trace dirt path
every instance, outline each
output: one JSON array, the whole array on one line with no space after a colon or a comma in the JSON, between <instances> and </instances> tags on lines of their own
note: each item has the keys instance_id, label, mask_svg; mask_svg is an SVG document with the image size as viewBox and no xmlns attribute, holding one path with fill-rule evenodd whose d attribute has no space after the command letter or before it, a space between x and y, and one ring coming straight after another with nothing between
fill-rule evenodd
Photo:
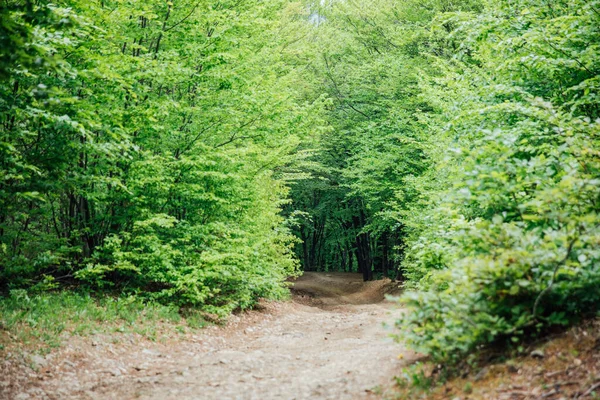
<instances>
[{"instance_id":1,"label":"dirt path","mask_svg":"<svg viewBox=\"0 0 600 400\"><path fill-rule=\"evenodd\" d=\"M58 354L38 373L44 376L31 376L38 382L17 398L80 399L359 399L376 397L376 386L388 384L410 355L397 359L403 349L388 338L390 331L382 326L382 321L392 322L399 311L392 305L383 301L383 295L394 286L383 281L363 283L358 274L325 274L307 273L294 284L294 302L270 304L261 312L253 312L236 318L225 328L214 327L176 342L161 344L145 341L113 344L98 340L90 344L84 339Z\"/></svg>"}]
</instances>

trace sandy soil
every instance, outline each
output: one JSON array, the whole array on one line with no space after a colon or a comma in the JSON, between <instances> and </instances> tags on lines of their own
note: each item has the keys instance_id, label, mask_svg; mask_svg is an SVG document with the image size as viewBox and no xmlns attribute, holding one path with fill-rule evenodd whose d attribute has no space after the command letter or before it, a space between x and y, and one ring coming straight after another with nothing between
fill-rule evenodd
<instances>
[{"instance_id":1,"label":"sandy soil","mask_svg":"<svg viewBox=\"0 0 600 400\"><path fill-rule=\"evenodd\" d=\"M21 399L322 399L358 399L377 398L378 387L386 386L403 365L414 358L389 338L390 328L383 327L382 322L391 323L400 311L394 305L384 301L384 295L397 289L394 283L383 281L363 283L359 274L323 273L307 273L295 282L292 302L264 304L264 309L233 317L226 327L212 327L169 343L156 343L133 337L115 344L110 337L74 338L63 348L40 360L38 372L30 371L27 380L10 398Z\"/></svg>"}]
</instances>

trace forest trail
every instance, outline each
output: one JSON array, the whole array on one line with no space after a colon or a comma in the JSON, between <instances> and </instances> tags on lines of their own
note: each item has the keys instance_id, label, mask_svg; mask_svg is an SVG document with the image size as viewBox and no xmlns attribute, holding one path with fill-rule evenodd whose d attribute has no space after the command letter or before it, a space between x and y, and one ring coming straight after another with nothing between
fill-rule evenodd
<instances>
[{"instance_id":1,"label":"forest trail","mask_svg":"<svg viewBox=\"0 0 600 400\"><path fill-rule=\"evenodd\" d=\"M263 309L236 316L224 327L211 327L168 344L143 341L115 343L97 338L90 345L83 339L56 354L48 371L39 371L42 376L28 392L32 398L67 399L362 399L377 398L377 385L386 386L411 356L397 357L404 350L388 337L392 329L383 327L382 321L391 325L400 310L393 304L384 300L384 295L397 287L388 280L363 283L360 274L330 273L306 273L294 283L292 302L265 304Z\"/></svg>"}]
</instances>

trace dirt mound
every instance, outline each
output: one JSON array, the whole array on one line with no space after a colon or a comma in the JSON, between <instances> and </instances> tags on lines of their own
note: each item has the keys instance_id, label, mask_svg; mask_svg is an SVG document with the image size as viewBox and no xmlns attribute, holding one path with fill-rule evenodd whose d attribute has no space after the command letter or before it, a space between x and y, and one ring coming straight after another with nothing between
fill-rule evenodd
<instances>
[{"instance_id":1,"label":"dirt mound","mask_svg":"<svg viewBox=\"0 0 600 400\"><path fill-rule=\"evenodd\" d=\"M399 284L388 279L384 279L375 281L364 282L361 274L351 273L325 273L305 272L304 275L296 279L292 288L291 287L294 301L307 305L321 307L332 307L346 305L373 304L385 301L387 295L393 295L399 293Z\"/></svg>"}]
</instances>

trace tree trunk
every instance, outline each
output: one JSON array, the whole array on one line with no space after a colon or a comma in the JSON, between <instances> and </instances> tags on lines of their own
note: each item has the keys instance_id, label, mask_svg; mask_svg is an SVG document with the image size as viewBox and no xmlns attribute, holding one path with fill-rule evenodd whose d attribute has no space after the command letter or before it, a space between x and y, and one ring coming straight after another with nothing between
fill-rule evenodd
<instances>
[{"instance_id":1,"label":"tree trunk","mask_svg":"<svg viewBox=\"0 0 600 400\"><path fill-rule=\"evenodd\" d=\"M386 231L382 236L381 238L382 242L382 272L384 276L384 277L388 277L389 259L389 249L388 234Z\"/></svg>"},{"instance_id":2,"label":"tree trunk","mask_svg":"<svg viewBox=\"0 0 600 400\"><path fill-rule=\"evenodd\" d=\"M369 234L364 232L356 235L355 239L356 247L356 254L359 270L362 273L364 281L372 280L373 276L372 269L372 261L370 247L370 239ZM354 227L356 232L360 232L365 224L366 217L363 210L361 208L359 215L353 216L352 219Z\"/></svg>"},{"instance_id":3,"label":"tree trunk","mask_svg":"<svg viewBox=\"0 0 600 400\"><path fill-rule=\"evenodd\" d=\"M348 262L348 272L352 272L354 271L353 266L354 258L354 254L350 248L347 248Z\"/></svg>"},{"instance_id":4,"label":"tree trunk","mask_svg":"<svg viewBox=\"0 0 600 400\"><path fill-rule=\"evenodd\" d=\"M309 251L307 242L307 238L304 227L303 226L300 230L301 240L302 240L303 262L303 266L305 271L309 271L310 270L309 261Z\"/></svg>"}]
</instances>

